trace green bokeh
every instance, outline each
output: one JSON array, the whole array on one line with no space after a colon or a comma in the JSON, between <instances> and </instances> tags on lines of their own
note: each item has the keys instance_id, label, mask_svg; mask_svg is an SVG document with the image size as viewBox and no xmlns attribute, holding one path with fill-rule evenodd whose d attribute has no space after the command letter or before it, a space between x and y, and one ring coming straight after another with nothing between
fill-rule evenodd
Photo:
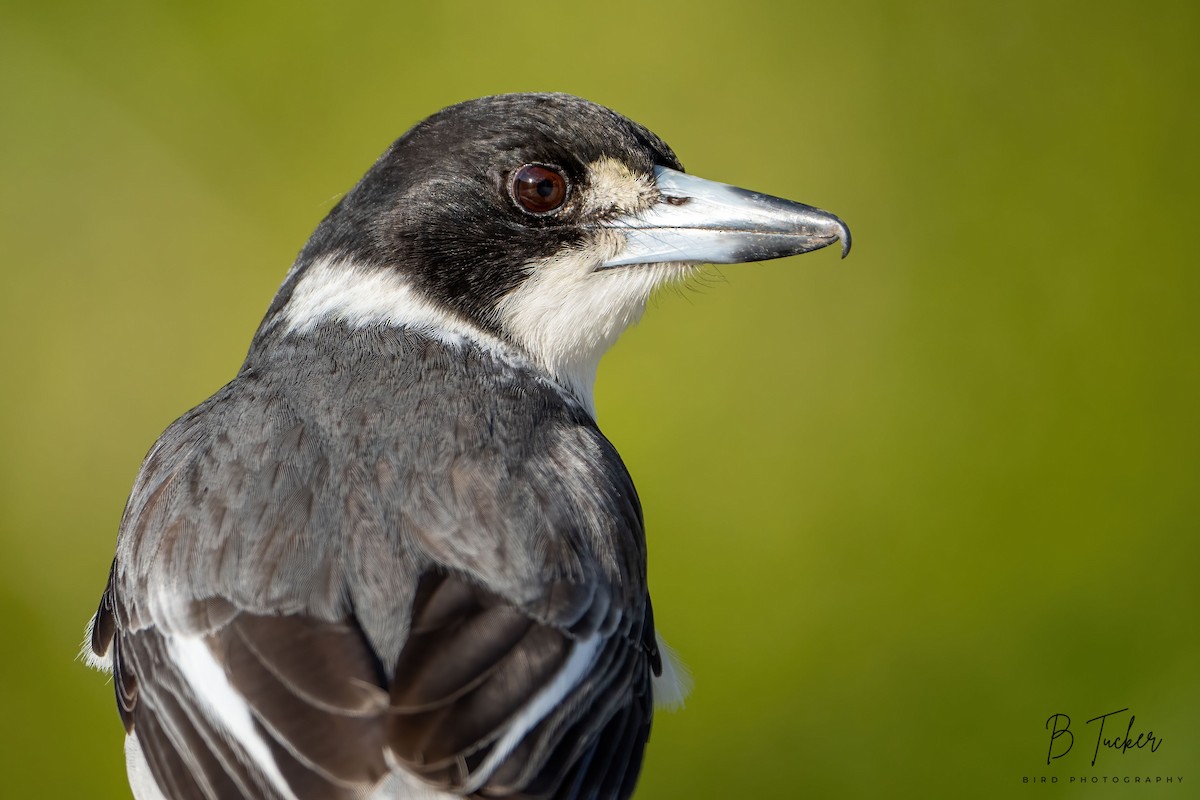
<instances>
[{"instance_id":1,"label":"green bokeh","mask_svg":"<svg viewBox=\"0 0 1200 800\"><path fill-rule=\"evenodd\" d=\"M851 224L857 245L844 264L832 252L713 271L698 288L665 293L604 362L597 394L602 426L627 459L646 505L657 621L697 679L686 711L658 717L639 797L1200 797L1200 262L1196 257L1200 3L845 3L467 4L3 3L0 7L0 243L3 247L0 514L2 797L125 797L120 728L105 678L72 661L104 581L123 501L142 455L165 425L231 377L278 282L312 227L392 139L427 113L469 96L528 89L568 90L614 107L662 134L692 172L830 208ZM1084 719L1127 706L1164 741L1158 752L1103 753L1093 770ZM1058 710L1072 715L1081 744L1047 768L1045 719ZM1069 785L1069 777L1185 776L1173 787ZM1059 786L1028 787L1023 776L1059 776Z\"/></svg>"}]
</instances>

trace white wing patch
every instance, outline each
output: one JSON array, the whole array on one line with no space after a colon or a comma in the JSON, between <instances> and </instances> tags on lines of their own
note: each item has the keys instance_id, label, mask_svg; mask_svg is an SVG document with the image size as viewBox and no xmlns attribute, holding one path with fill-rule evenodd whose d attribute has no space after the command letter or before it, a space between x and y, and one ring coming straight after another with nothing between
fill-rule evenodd
<instances>
[{"instance_id":1,"label":"white wing patch","mask_svg":"<svg viewBox=\"0 0 1200 800\"><path fill-rule=\"evenodd\" d=\"M567 661L551 682L538 692L509 725L507 730L461 792L465 795L479 790L495 770L520 742L528 732L556 707L590 670L600 649L601 637L595 634L575 645Z\"/></svg>"},{"instance_id":2,"label":"white wing patch","mask_svg":"<svg viewBox=\"0 0 1200 800\"><path fill-rule=\"evenodd\" d=\"M256 730L254 720L248 704L230 683L224 669L217 661L205 642L197 637L171 635L166 638L169 655L196 696L199 705L211 718L216 726L244 748L250 758L285 798L295 798L286 780L278 768L267 744Z\"/></svg>"},{"instance_id":3,"label":"white wing patch","mask_svg":"<svg viewBox=\"0 0 1200 800\"><path fill-rule=\"evenodd\" d=\"M129 734L125 740L125 748L127 775L131 790L135 800L167 800L155 781L138 740L136 734Z\"/></svg>"}]
</instances>

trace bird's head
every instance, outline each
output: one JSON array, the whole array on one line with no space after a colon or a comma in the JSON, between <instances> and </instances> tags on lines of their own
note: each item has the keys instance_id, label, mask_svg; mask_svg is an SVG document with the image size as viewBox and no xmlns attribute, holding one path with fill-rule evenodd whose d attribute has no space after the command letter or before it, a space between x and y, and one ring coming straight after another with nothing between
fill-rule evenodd
<instances>
[{"instance_id":1,"label":"bird's head","mask_svg":"<svg viewBox=\"0 0 1200 800\"><path fill-rule=\"evenodd\" d=\"M588 403L598 360L624 329L639 318L651 293L660 285L688 277L702 264L755 261L802 253L842 241L843 255L850 247L849 231L839 219L819 209L686 175L671 148L646 128L604 107L576 97L559 94L516 94L483 98L454 105L421 122L393 144L320 225L300 255L269 317L294 333L333 319L352 325L404 325L444 338L480 338L517 348Z\"/></svg>"}]
</instances>

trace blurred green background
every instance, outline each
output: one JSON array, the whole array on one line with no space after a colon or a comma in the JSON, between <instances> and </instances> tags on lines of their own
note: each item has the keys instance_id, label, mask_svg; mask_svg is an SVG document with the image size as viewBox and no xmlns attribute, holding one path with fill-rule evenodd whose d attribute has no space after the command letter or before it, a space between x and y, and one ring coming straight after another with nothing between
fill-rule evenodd
<instances>
[{"instance_id":1,"label":"blurred green background","mask_svg":"<svg viewBox=\"0 0 1200 800\"><path fill-rule=\"evenodd\" d=\"M73 660L105 579L121 509L141 458L161 429L232 377L276 286L313 226L394 137L434 110L469 97L512 90L566 90L611 106L659 132L696 174L820 205L849 222L857 245L845 263L831 251L779 262L714 269L699 287L664 293L601 366L599 419L639 482L648 522L656 619L696 677L686 711L658 717L639 797L1200 797L1200 260L1196 259L1200 3L680 2L663 4L139 3L4 3L0 8L0 243L3 247L0 497L0 682L3 797L125 797L120 729L107 680ZM1126 707L1163 742L1158 751L1102 752L1092 768L1093 716ZM1047 767L1046 718L1061 711L1074 719L1076 749ZM1182 785L1067 783L1070 778L1183 776Z\"/></svg>"}]
</instances>

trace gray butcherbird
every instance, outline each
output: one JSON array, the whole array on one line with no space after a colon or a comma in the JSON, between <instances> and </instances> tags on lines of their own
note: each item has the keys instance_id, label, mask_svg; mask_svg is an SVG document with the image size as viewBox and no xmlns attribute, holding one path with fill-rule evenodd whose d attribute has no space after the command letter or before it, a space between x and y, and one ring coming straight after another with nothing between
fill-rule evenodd
<instances>
[{"instance_id":1,"label":"gray butcherbird","mask_svg":"<svg viewBox=\"0 0 1200 800\"><path fill-rule=\"evenodd\" d=\"M851 240L842 221L815 208L688 176L669 147L646 128L591 102L560 94L517 94L464 102L423 121L394 143L316 229L288 274L233 381L170 426L146 457L124 514L108 583L88 634L88 660L112 671L136 798L378 798L491 797L626 798L634 789L651 723L653 699L671 673L653 629L641 509L629 473L594 421L592 387L599 357L641 313L655 287L693 275L699 264L775 259Z\"/></svg>"}]
</instances>

